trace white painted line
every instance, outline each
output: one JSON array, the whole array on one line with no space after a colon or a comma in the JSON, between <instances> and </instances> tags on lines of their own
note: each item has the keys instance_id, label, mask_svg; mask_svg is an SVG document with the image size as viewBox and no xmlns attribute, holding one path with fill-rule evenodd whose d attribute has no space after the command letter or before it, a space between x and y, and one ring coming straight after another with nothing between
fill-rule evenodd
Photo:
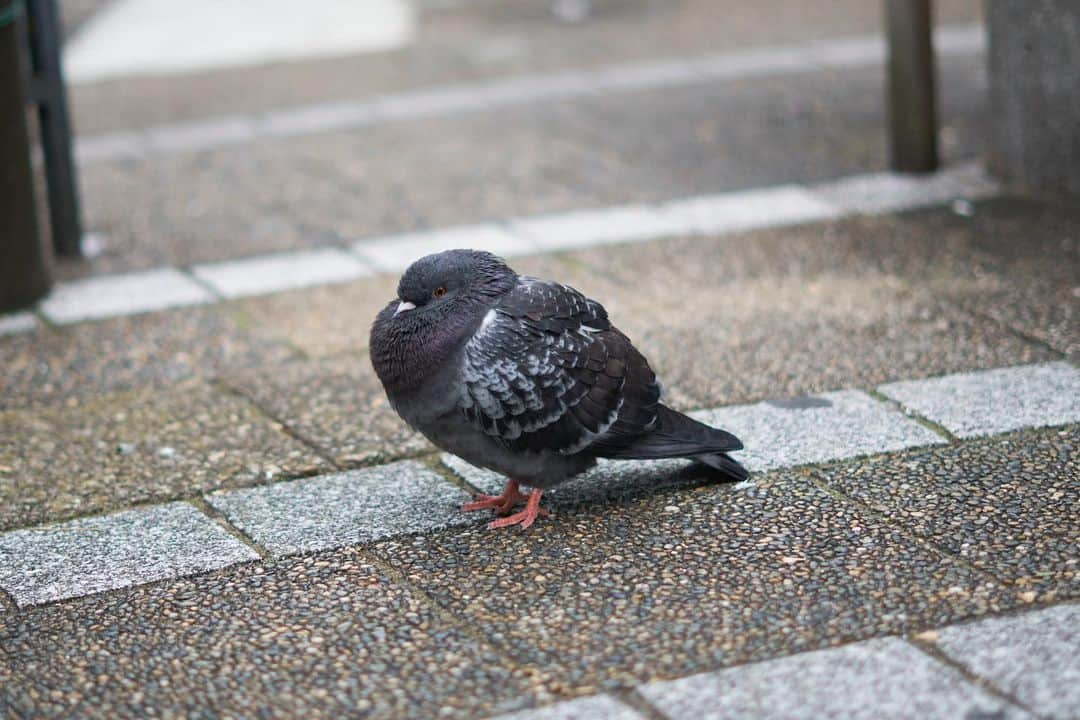
<instances>
[{"instance_id":1,"label":"white painted line","mask_svg":"<svg viewBox=\"0 0 1080 720\"><path fill-rule=\"evenodd\" d=\"M513 257L537 252L538 248L526 239L512 234L494 224L482 224L362 240L350 246L353 253L376 269L383 272L401 272L417 259L428 254L456 248L468 248L488 251L504 257Z\"/></svg>"},{"instance_id":2,"label":"white painted line","mask_svg":"<svg viewBox=\"0 0 1080 720\"><path fill-rule=\"evenodd\" d=\"M490 720L646 720L645 717L632 708L607 695L596 695L562 702L537 708L529 709L499 716Z\"/></svg>"},{"instance_id":3,"label":"white painted line","mask_svg":"<svg viewBox=\"0 0 1080 720\"><path fill-rule=\"evenodd\" d=\"M842 390L800 399L784 401L768 401L752 405L732 406L691 413L697 420L731 431L742 440L747 450L732 454L750 470L759 471L826 462L943 443L943 438L882 403L859 391Z\"/></svg>"},{"instance_id":4,"label":"white painted line","mask_svg":"<svg viewBox=\"0 0 1080 720\"><path fill-rule=\"evenodd\" d=\"M192 267L192 273L225 298L234 298L272 293L326 284L345 282L372 274L372 270L354 257L339 249L327 248L246 258L241 260L205 264Z\"/></svg>"},{"instance_id":5,"label":"white painted line","mask_svg":"<svg viewBox=\"0 0 1080 720\"><path fill-rule=\"evenodd\" d=\"M407 0L308 0L302 4L286 0L261 0L257 4L242 0L190 0L183 4L158 0L114 0L73 37L65 49L65 74L75 84L127 77L171 75L308 58L396 49L410 42L415 30L415 13Z\"/></svg>"},{"instance_id":6,"label":"white painted line","mask_svg":"<svg viewBox=\"0 0 1080 720\"><path fill-rule=\"evenodd\" d=\"M403 461L378 467L239 490L218 492L206 496L206 501L219 510L235 525L276 556L330 549L407 533L428 530L475 521L459 512L460 505L469 498L465 493L425 466L412 461Z\"/></svg>"},{"instance_id":7,"label":"white painted line","mask_svg":"<svg viewBox=\"0 0 1080 720\"><path fill-rule=\"evenodd\" d=\"M621 64L587 70L522 76L389 94L365 100L319 104L302 108L160 126L141 134L113 133L79 138L76 144L76 157L82 162L164 151L194 151L266 137L286 137L354 129L387 122L449 115L545 101L566 100L603 93L634 92L743 78L876 66L881 63L885 52L880 36L867 35L801 44L763 47L693 58L679 58ZM935 43L941 55L970 55L982 52L985 42L981 25L938 27Z\"/></svg>"},{"instance_id":8,"label":"white painted line","mask_svg":"<svg viewBox=\"0 0 1080 720\"><path fill-rule=\"evenodd\" d=\"M90 320L129 315L211 302L216 299L205 289L176 269L164 268L130 274L95 277L58 284L51 295L40 304L41 312L51 321L58 324L67 324Z\"/></svg>"},{"instance_id":9,"label":"white painted line","mask_svg":"<svg viewBox=\"0 0 1080 720\"><path fill-rule=\"evenodd\" d=\"M509 221L510 230L531 240L542 250L547 251L580 248L609 243L637 242L678 235L685 229L671 214L659 212L656 208L643 205L632 205L534 217Z\"/></svg>"},{"instance_id":10,"label":"white painted line","mask_svg":"<svg viewBox=\"0 0 1080 720\"><path fill-rule=\"evenodd\" d=\"M1001 192L998 184L986 175L978 163L966 163L924 176L881 173L856 176L819 184L810 188L815 197L842 210L844 214L876 214L914 209L941 204L960 198L971 200L993 196Z\"/></svg>"},{"instance_id":11,"label":"white painted line","mask_svg":"<svg viewBox=\"0 0 1080 720\"><path fill-rule=\"evenodd\" d=\"M1065 362L1045 363L950 375L922 380L891 383L880 387L880 392L922 416L939 424L960 438L972 438L1023 429L1045 427L1080 422L1080 370Z\"/></svg>"},{"instance_id":12,"label":"white painted line","mask_svg":"<svg viewBox=\"0 0 1080 720\"><path fill-rule=\"evenodd\" d=\"M0 534L0 585L22 607L214 570L237 563L259 559L258 555L188 503L178 502L121 512L106 516L80 519L58 524Z\"/></svg>"},{"instance_id":13,"label":"white painted line","mask_svg":"<svg viewBox=\"0 0 1080 720\"><path fill-rule=\"evenodd\" d=\"M799 186L788 185L776 187L696 197L677 201L661 206L660 210L672 224L689 234L717 234L771 227L777 227L840 217L842 213L838 208Z\"/></svg>"},{"instance_id":14,"label":"white painted line","mask_svg":"<svg viewBox=\"0 0 1080 720\"><path fill-rule=\"evenodd\" d=\"M32 331L37 327L38 323L37 319L32 312L25 311L16 312L0 315L0 336L13 335Z\"/></svg>"},{"instance_id":15,"label":"white painted line","mask_svg":"<svg viewBox=\"0 0 1080 720\"><path fill-rule=\"evenodd\" d=\"M674 680L649 683L637 689L667 717L713 720L724 718L833 718L874 719L911 718L944 719L974 717L1028 718L1032 716L967 681L958 671L930 657L899 638L881 638L836 648L803 653Z\"/></svg>"}]
</instances>

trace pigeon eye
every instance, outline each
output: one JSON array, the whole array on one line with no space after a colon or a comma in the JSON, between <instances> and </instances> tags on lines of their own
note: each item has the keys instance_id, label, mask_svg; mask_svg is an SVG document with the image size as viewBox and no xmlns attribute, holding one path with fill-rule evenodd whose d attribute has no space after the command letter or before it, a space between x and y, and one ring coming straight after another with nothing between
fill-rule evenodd
<instances>
[{"instance_id":1,"label":"pigeon eye","mask_svg":"<svg viewBox=\"0 0 1080 720\"><path fill-rule=\"evenodd\" d=\"M441 298L446 294L447 290L444 286L438 286L433 291L433 297L437 298Z\"/></svg>"}]
</instances>

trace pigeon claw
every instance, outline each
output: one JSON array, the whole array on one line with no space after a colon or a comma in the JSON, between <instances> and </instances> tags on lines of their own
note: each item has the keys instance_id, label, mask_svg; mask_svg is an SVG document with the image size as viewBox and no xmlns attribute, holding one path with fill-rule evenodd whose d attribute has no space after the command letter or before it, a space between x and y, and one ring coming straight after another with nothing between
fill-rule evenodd
<instances>
[{"instance_id":1,"label":"pigeon claw","mask_svg":"<svg viewBox=\"0 0 1080 720\"><path fill-rule=\"evenodd\" d=\"M509 515L516 503L526 501L529 496L520 492L518 482L514 480L508 480L501 495L495 496L478 494L472 502L466 503L460 508L464 512L469 512L486 509L494 509L499 516Z\"/></svg>"},{"instance_id":2,"label":"pigeon claw","mask_svg":"<svg viewBox=\"0 0 1080 720\"><path fill-rule=\"evenodd\" d=\"M537 517L549 515L547 510L539 506L542 490L534 489L527 497L527 501L525 509L518 513L494 520L487 525L488 530L516 525L520 525L521 529L525 529L531 526Z\"/></svg>"}]
</instances>

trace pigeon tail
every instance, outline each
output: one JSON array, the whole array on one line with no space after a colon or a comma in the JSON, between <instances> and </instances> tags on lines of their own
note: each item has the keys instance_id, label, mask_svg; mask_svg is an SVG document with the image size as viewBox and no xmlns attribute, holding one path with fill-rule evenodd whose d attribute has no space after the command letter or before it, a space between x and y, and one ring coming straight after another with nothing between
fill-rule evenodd
<instances>
[{"instance_id":1,"label":"pigeon tail","mask_svg":"<svg viewBox=\"0 0 1080 720\"><path fill-rule=\"evenodd\" d=\"M588 448L599 457L615 459L641 459L692 458L712 467L737 480L745 480L749 474L743 467L724 453L743 449L743 443L735 436L721 429L708 426L663 405L657 405L657 422L653 429L645 434L629 437L616 437L602 438Z\"/></svg>"},{"instance_id":2,"label":"pigeon tail","mask_svg":"<svg viewBox=\"0 0 1080 720\"><path fill-rule=\"evenodd\" d=\"M710 454L694 456L693 459L706 465L720 472L726 477L735 482L742 482L747 480L750 474L747 469L728 455L723 453Z\"/></svg>"}]
</instances>

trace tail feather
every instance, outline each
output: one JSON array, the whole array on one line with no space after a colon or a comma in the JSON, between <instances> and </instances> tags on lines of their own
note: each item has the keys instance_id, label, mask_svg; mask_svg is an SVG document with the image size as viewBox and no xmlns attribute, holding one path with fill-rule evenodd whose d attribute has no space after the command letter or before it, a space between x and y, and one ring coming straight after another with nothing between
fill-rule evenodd
<instances>
[{"instance_id":1,"label":"tail feather","mask_svg":"<svg viewBox=\"0 0 1080 720\"><path fill-rule=\"evenodd\" d=\"M657 421L655 427L648 433L636 436L603 438L589 448L600 457L619 459L635 459L692 458L718 470L727 476L739 481L745 480L749 475L748 471L724 453L743 449L743 444L739 439L726 431L703 424L660 404L657 408Z\"/></svg>"},{"instance_id":2,"label":"tail feather","mask_svg":"<svg viewBox=\"0 0 1080 720\"><path fill-rule=\"evenodd\" d=\"M743 466L728 455L722 453L694 456L694 459L717 470L733 481L741 482L749 479L749 471Z\"/></svg>"}]
</instances>

